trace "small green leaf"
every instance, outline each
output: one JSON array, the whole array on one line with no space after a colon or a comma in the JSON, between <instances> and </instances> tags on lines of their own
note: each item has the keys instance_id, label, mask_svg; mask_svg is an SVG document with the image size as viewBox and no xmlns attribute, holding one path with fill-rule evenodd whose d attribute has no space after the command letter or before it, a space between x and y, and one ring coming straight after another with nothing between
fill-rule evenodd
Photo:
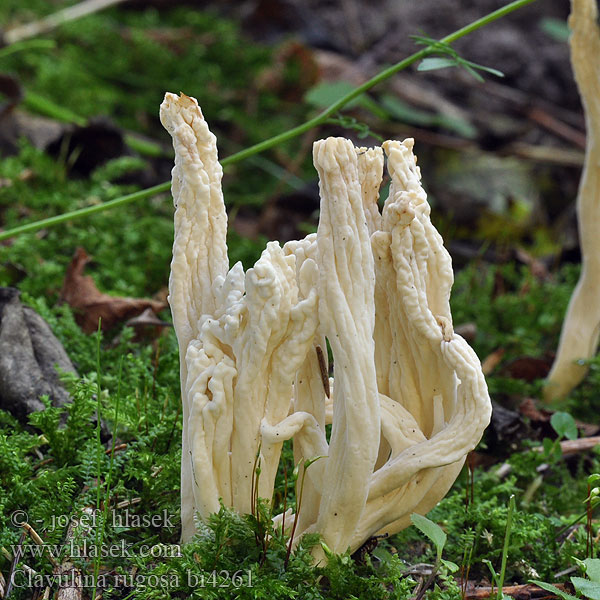
<instances>
[{"instance_id":1,"label":"small green leaf","mask_svg":"<svg viewBox=\"0 0 600 600\"><path fill-rule=\"evenodd\" d=\"M474 138L477 134L477 129L468 121L458 116L450 116L443 114L439 114L431 113L417 109L389 94L385 94L380 98L381 105L388 113L392 117L406 123L424 127L438 126L470 139Z\"/></svg>"},{"instance_id":2,"label":"small green leaf","mask_svg":"<svg viewBox=\"0 0 600 600\"><path fill-rule=\"evenodd\" d=\"M307 91L304 97L305 102L320 109L328 107L355 89L354 85L345 81L335 81L333 82L322 82L311 88ZM346 104L345 108L350 108L360 103L360 97Z\"/></svg>"},{"instance_id":3,"label":"small green leaf","mask_svg":"<svg viewBox=\"0 0 600 600\"><path fill-rule=\"evenodd\" d=\"M585 596L591 600L600 600L600 583L579 577L570 577L571 581L577 592L578 592Z\"/></svg>"},{"instance_id":4,"label":"small green leaf","mask_svg":"<svg viewBox=\"0 0 600 600\"><path fill-rule=\"evenodd\" d=\"M333 557L334 555L333 551L330 549L324 541L320 541L320 544L326 556L329 558Z\"/></svg>"},{"instance_id":5,"label":"small green leaf","mask_svg":"<svg viewBox=\"0 0 600 600\"><path fill-rule=\"evenodd\" d=\"M539 25L542 31L558 42L567 42L570 35L570 31L566 21L554 18L547 17L547 18L542 19Z\"/></svg>"},{"instance_id":6,"label":"small green leaf","mask_svg":"<svg viewBox=\"0 0 600 600\"><path fill-rule=\"evenodd\" d=\"M488 568L491 574L492 581L495 585L497 583L498 575L495 570L494 567L491 562L487 559L482 559L482 561Z\"/></svg>"},{"instance_id":7,"label":"small green leaf","mask_svg":"<svg viewBox=\"0 0 600 600\"><path fill-rule=\"evenodd\" d=\"M583 561L585 568L587 577L593 582L600 583L600 559L594 559L588 558Z\"/></svg>"},{"instance_id":8,"label":"small green leaf","mask_svg":"<svg viewBox=\"0 0 600 600\"><path fill-rule=\"evenodd\" d=\"M457 66L457 62L454 58L438 57L430 57L422 60L418 67L417 71L428 71L435 70Z\"/></svg>"},{"instance_id":9,"label":"small green leaf","mask_svg":"<svg viewBox=\"0 0 600 600\"><path fill-rule=\"evenodd\" d=\"M454 573L458 571L460 567L455 563L454 562L445 560L446 559L441 559L441 563L447 568L450 573Z\"/></svg>"},{"instance_id":10,"label":"small green leaf","mask_svg":"<svg viewBox=\"0 0 600 600\"><path fill-rule=\"evenodd\" d=\"M463 62L461 61L460 67L461 66L474 78L481 83L485 81L484 79L470 64L465 61Z\"/></svg>"},{"instance_id":11,"label":"small green leaf","mask_svg":"<svg viewBox=\"0 0 600 600\"><path fill-rule=\"evenodd\" d=\"M415 513L413 513L410 518L413 524L433 542L437 551L438 557L441 557L441 554L447 539L446 533L442 530L440 526L423 516Z\"/></svg>"},{"instance_id":12,"label":"small green leaf","mask_svg":"<svg viewBox=\"0 0 600 600\"><path fill-rule=\"evenodd\" d=\"M477 69L488 73L496 76L502 78L504 77L504 73L497 69L477 64L470 61L466 61L464 62L474 69Z\"/></svg>"},{"instance_id":13,"label":"small green leaf","mask_svg":"<svg viewBox=\"0 0 600 600\"><path fill-rule=\"evenodd\" d=\"M417 45L422 45L429 46L431 50L437 53L444 54L453 57L458 57L458 53L452 48L450 44L437 40L426 35L412 35L410 36Z\"/></svg>"},{"instance_id":14,"label":"small green leaf","mask_svg":"<svg viewBox=\"0 0 600 600\"><path fill-rule=\"evenodd\" d=\"M16 52L34 50L42 49L42 50L55 48L56 44L53 40L39 39L34 39L32 40L25 40L11 44L10 46L4 47L0 50L0 60L3 60L7 56Z\"/></svg>"},{"instance_id":15,"label":"small green leaf","mask_svg":"<svg viewBox=\"0 0 600 600\"><path fill-rule=\"evenodd\" d=\"M564 600L579 600L578 598L562 590L551 584L544 582L536 580L530 580L530 582L549 592L553 593L558 596Z\"/></svg>"},{"instance_id":16,"label":"small green leaf","mask_svg":"<svg viewBox=\"0 0 600 600\"><path fill-rule=\"evenodd\" d=\"M549 438L543 438L542 442L543 450L544 457L549 457L553 453L552 452L554 445L553 441Z\"/></svg>"},{"instance_id":17,"label":"small green leaf","mask_svg":"<svg viewBox=\"0 0 600 600\"><path fill-rule=\"evenodd\" d=\"M388 113L388 115L405 123L421 126L430 126L435 124L436 114L420 110L402 101L396 97L390 94L383 94L380 100L382 106Z\"/></svg>"},{"instance_id":18,"label":"small green leaf","mask_svg":"<svg viewBox=\"0 0 600 600\"><path fill-rule=\"evenodd\" d=\"M592 509L593 509L600 504L600 487L595 487L590 490L590 494L588 496L584 501L585 503L589 503Z\"/></svg>"},{"instance_id":19,"label":"small green leaf","mask_svg":"<svg viewBox=\"0 0 600 600\"><path fill-rule=\"evenodd\" d=\"M577 427L573 418L569 413L558 411L552 415L550 422L553 428L560 437L565 437L568 439L573 440L577 438L578 434Z\"/></svg>"},{"instance_id":20,"label":"small green leaf","mask_svg":"<svg viewBox=\"0 0 600 600\"><path fill-rule=\"evenodd\" d=\"M305 470L307 469L314 463L320 459L325 457L323 455L319 455L315 457L314 457L311 459L309 459L305 460L304 465L303 464Z\"/></svg>"},{"instance_id":21,"label":"small green leaf","mask_svg":"<svg viewBox=\"0 0 600 600\"><path fill-rule=\"evenodd\" d=\"M394 560L394 555L390 553L387 549L381 546L377 546L372 552L371 554L380 560L384 563L388 563Z\"/></svg>"},{"instance_id":22,"label":"small green leaf","mask_svg":"<svg viewBox=\"0 0 600 600\"><path fill-rule=\"evenodd\" d=\"M600 482L600 474L596 473L589 475L587 481L587 482L591 487Z\"/></svg>"},{"instance_id":23,"label":"small green leaf","mask_svg":"<svg viewBox=\"0 0 600 600\"><path fill-rule=\"evenodd\" d=\"M555 461L559 461L562 457L562 449L560 445L560 443L555 443L553 447L553 450L551 455L550 458Z\"/></svg>"}]
</instances>

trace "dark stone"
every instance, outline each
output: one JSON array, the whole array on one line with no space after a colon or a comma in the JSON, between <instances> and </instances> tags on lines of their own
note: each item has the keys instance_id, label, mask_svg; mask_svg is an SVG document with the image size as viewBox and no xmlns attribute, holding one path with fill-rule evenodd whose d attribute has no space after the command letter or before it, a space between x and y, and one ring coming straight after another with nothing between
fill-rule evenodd
<instances>
[{"instance_id":1,"label":"dark stone","mask_svg":"<svg viewBox=\"0 0 600 600\"><path fill-rule=\"evenodd\" d=\"M47 395L53 406L62 406L68 401L69 397L60 380L56 366L60 371L77 373L64 349L47 324L34 310L21 304L17 288L0 288L0 409L6 410L21 421L26 422L28 414L45 408L40 396Z\"/></svg>"}]
</instances>

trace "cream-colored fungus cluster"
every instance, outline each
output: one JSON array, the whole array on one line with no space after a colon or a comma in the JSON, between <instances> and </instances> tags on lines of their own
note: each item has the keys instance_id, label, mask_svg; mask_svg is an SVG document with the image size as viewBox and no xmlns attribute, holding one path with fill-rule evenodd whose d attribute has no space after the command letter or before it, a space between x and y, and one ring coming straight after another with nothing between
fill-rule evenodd
<instances>
[{"instance_id":1,"label":"cream-colored fungus cluster","mask_svg":"<svg viewBox=\"0 0 600 600\"><path fill-rule=\"evenodd\" d=\"M270 500L283 442L292 438L297 462L322 456L307 469L295 541L308 532L318 531L332 551L355 550L374 534L396 532L409 525L411 512L426 513L444 496L490 420L491 405L479 360L464 340L453 332L449 303L453 274L450 258L432 221L410 140L385 142L382 148L355 148L349 140L334 137L314 143L314 163L320 178L321 209L317 233L283 245L271 241L254 267L245 273L239 263L229 270L226 241L226 214L221 191L222 170L217 159L216 139L209 129L194 98L167 93L161 108L161 121L172 136L176 155L172 188L175 207L175 234L169 298L180 349L183 414L183 443L181 487L183 542L195 533L194 513L203 519L219 508L219 501L244 513L251 510L253 471L257 454L260 459L259 495ZM384 150L392 183L382 214L377 205L384 164ZM326 338L333 352L333 378L327 382ZM329 441L324 426L333 423ZM288 514L284 525L289 528L294 520Z\"/></svg>"}]
</instances>

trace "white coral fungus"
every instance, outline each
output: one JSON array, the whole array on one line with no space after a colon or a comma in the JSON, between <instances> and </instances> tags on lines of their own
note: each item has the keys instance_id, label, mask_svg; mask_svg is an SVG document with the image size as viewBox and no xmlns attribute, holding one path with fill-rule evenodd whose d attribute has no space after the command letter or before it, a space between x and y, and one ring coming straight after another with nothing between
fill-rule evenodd
<instances>
[{"instance_id":1,"label":"white coral fungus","mask_svg":"<svg viewBox=\"0 0 600 600\"><path fill-rule=\"evenodd\" d=\"M292 439L297 461L323 457L307 468L294 542L307 532L319 532L333 552L353 551L376 533L394 533L410 524L410 513L427 513L446 493L490 420L491 405L478 358L464 340L453 332L449 301L453 275L450 258L431 220L411 140L384 142L392 185L381 214L377 205L384 161L382 148L355 148L349 140L334 137L314 143L314 163L320 178L321 208L318 232L283 246L271 241L254 267L244 273L239 263L228 271L226 221L216 143L194 98L167 93L161 108L161 121L173 138L176 155L172 188L175 207L175 234L169 298L180 349L183 414L183 442L181 490L183 541L195 534L194 513L204 519L219 508L219 501L242 512L251 511L253 472L259 460L258 496L271 498L283 441ZM326 339L334 355L331 399L327 380ZM333 423L329 441L326 436L326 423ZM287 529L293 520L289 513L284 521Z\"/></svg>"}]
</instances>

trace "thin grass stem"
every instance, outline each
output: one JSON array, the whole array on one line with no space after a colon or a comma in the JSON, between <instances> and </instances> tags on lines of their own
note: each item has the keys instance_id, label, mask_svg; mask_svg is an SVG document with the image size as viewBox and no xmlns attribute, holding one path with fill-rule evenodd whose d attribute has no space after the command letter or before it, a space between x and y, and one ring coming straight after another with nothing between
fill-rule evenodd
<instances>
[{"instance_id":1,"label":"thin grass stem","mask_svg":"<svg viewBox=\"0 0 600 600\"><path fill-rule=\"evenodd\" d=\"M265 151L299 136L313 128L323 124L327 119L339 111L350 102L380 83L434 52L439 44L449 44L507 15L536 1L537 0L516 0L480 18L448 35L435 43L425 47L399 62L385 69L332 104L316 116L300 125L227 157L221 161L223 167L240 162L252 156ZM25 224L0 232L0 241L22 234L35 231L115 208L165 192L170 189L170 182L165 182L158 185L100 204L65 213L57 216Z\"/></svg>"}]
</instances>

